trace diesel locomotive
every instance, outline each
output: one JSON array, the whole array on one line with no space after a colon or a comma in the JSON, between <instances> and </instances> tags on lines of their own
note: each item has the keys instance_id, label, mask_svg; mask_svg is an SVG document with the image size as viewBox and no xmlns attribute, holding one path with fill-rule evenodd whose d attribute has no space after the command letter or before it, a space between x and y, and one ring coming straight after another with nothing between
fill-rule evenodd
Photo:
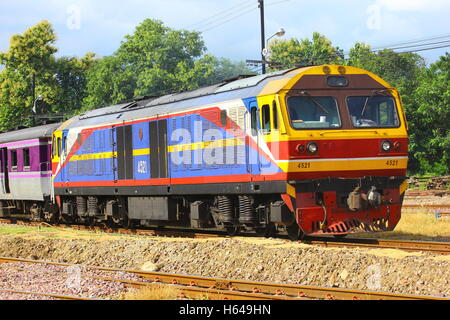
<instances>
[{"instance_id":1,"label":"diesel locomotive","mask_svg":"<svg viewBox=\"0 0 450 320\"><path fill-rule=\"evenodd\" d=\"M250 77L243 76L214 85L187 92L135 99L75 116L64 123L0 134L1 200L0 215L6 216L17 211L32 213L33 219L82 223L104 222L127 227L151 226L225 230L230 234L250 232L268 236L276 232L286 232L293 240L308 235L328 235L343 236L350 233L393 230L399 221L403 197L407 187L406 174L408 155L407 124L398 91L379 77L364 70L347 66L325 65L291 69Z\"/></svg>"}]
</instances>

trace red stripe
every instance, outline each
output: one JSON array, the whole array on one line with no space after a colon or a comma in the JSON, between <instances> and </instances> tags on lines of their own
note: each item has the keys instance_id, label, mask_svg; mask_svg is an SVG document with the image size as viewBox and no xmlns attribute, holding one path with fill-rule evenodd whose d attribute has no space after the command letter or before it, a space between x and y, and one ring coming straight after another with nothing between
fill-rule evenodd
<instances>
[{"instance_id":1,"label":"red stripe","mask_svg":"<svg viewBox=\"0 0 450 320\"><path fill-rule=\"evenodd\" d=\"M286 160L299 159L335 158L357 158L361 157L398 156L408 156L408 138L400 138L390 137L388 138L365 139L325 140L307 140L285 141L270 142L268 145L276 159ZM306 152L300 153L297 151L299 145L303 145L305 149L310 142L315 142L318 146L319 150L317 154L311 155ZM399 143L399 148L387 153L381 151L381 143L386 140L390 140L393 145L397 142Z\"/></svg>"},{"instance_id":2,"label":"red stripe","mask_svg":"<svg viewBox=\"0 0 450 320\"><path fill-rule=\"evenodd\" d=\"M182 178L162 179L129 180L121 180L116 182L112 181L93 181L71 182L61 183L63 182L54 182L55 187L86 187L113 186L141 186L164 185L198 184L227 183L272 181L281 181L286 180L286 174L282 173L264 176L258 175L235 175L219 176L197 177Z\"/></svg>"},{"instance_id":3,"label":"red stripe","mask_svg":"<svg viewBox=\"0 0 450 320\"><path fill-rule=\"evenodd\" d=\"M406 170L402 169L384 169L382 170L371 170L349 171L328 171L324 172L288 173L287 180L309 180L327 178L359 178L367 176L382 176L386 177L395 176L406 176Z\"/></svg>"}]
</instances>

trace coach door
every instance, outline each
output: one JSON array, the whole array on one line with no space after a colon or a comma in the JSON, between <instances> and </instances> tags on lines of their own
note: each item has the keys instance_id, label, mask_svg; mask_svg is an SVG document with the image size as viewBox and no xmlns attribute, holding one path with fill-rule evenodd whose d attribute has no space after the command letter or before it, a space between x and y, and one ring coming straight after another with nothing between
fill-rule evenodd
<instances>
[{"instance_id":1,"label":"coach door","mask_svg":"<svg viewBox=\"0 0 450 320\"><path fill-rule=\"evenodd\" d=\"M131 125L115 127L116 135L117 139L116 142L117 162L116 166L117 176L115 174L115 179L122 180L129 180L134 178L133 153L132 129Z\"/></svg>"},{"instance_id":2,"label":"coach door","mask_svg":"<svg viewBox=\"0 0 450 320\"><path fill-rule=\"evenodd\" d=\"M3 148L2 147L0 156L1 162L1 171L3 174L2 183L4 187L4 193L8 194L9 193L10 193L9 179L8 160L8 152L7 148Z\"/></svg>"},{"instance_id":3,"label":"coach door","mask_svg":"<svg viewBox=\"0 0 450 320\"><path fill-rule=\"evenodd\" d=\"M166 119L162 120L158 120L150 122L149 126L150 134L150 171L152 179L161 178L168 178L168 155L167 144L168 146L167 137L167 120Z\"/></svg>"}]
</instances>

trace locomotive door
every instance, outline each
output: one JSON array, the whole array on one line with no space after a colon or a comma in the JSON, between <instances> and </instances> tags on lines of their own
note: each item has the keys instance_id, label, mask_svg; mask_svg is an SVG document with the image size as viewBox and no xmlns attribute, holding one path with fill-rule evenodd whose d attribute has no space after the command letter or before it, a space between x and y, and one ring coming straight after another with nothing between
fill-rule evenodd
<instances>
[{"instance_id":1,"label":"locomotive door","mask_svg":"<svg viewBox=\"0 0 450 320\"><path fill-rule=\"evenodd\" d=\"M134 174L133 155L133 148L132 125L127 125L114 128L113 129L116 133L116 144L115 142L116 150L117 156L114 171L114 180L129 180L134 178Z\"/></svg>"},{"instance_id":2,"label":"locomotive door","mask_svg":"<svg viewBox=\"0 0 450 320\"><path fill-rule=\"evenodd\" d=\"M63 130L61 139L58 139L58 152L60 157L60 161L61 165L64 164L69 153L69 149L68 151L67 148L68 130ZM62 169L61 169L60 173L61 181L64 182L68 182L71 174L74 174L71 170L72 163L67 163L66 167Z\"/></svg>"},{"instance_id":3,"label":"locomotive door","mask_svg":"<svg viewBox=\"0 0 450 320\"><path fill-rule=\"evenodd\" d=\"M249 112L250 121L246 121L247 125L250 122L250 132L246 142L247 165L247 169L249 173L256 175L260 174L259 153L260 138L259 136L260 128L259 117L259 113L258 106L256 100L250 102L249 106L250 108L250 114ZM246 130L248 134L249 130Z\"/></svg>"},{"instance_id":4,"label":"locomotive door","mask_svg":"<svg viewBox=\"0 0 450 320\"><path fill-rule=\"evenodd\" d=\"M152 179L161 178L169 178L168 169L168 154L167 123L167 119L160 120L152 121L149 123L150 137L150 173Z\"/></svg>"},{"instance_id":5,"label":"locomotive door","mask_svg":"<svg viewBox=\"0 0 450 320\"><path fill-rule=\"evenodd\" d=\"M7 148L3 148L2 147L0 156L1 164L1 171L3 174L2 182L4 194L5 193L7 194L10 193L8 165L8 152Z\"/></svg>"}]
</instances>

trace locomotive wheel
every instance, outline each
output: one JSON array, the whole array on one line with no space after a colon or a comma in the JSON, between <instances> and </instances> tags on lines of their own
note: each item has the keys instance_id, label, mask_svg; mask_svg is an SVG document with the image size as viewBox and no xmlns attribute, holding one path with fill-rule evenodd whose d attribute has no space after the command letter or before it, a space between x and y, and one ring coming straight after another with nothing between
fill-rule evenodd
<instances>
[{"instance_id":1,"label":"locomotive wheel","mask_svg":"<svg viewBox=\"0 0 450 320\"><path fill-rule=\"evenodd\" d=\"M226 229L227 234L230 236L236 236L239 232L240 227L238 226L227 226Z\"/></svg>"},{"instance_id":2,"label":"locomotive wheel","mask_svg":"<svg viewBox=\"0 0 450 320\"><path fill-rule=\"evenodd\" d=\"M135 224L133 220L130 219L126 216L124 216L122 222L122 227L126 229L130 229L134 228Z\"/></svg>"},{"instance_id":3,"label":"locomotive wheel","mask_svg":"<svg viewBox=\"0 0 450 320\"><path fill-rule=\"evenodd\" d=\"M298 224L294 222L291 226L287 226L287 233L290 240L295 241L302 240L305 236L304 232L299 228Z\"/></svg>"}]
</instances>

